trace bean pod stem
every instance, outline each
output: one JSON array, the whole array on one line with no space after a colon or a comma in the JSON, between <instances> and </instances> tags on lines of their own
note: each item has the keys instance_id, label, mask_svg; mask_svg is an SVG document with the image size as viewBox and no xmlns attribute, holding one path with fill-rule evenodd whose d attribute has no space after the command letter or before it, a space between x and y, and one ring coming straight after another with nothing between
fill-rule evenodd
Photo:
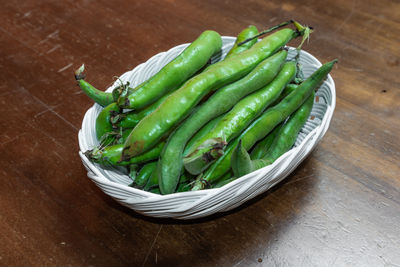
<instances>
[{"instance_id":1,"label":"bean pod stem","mask_svg":"<svg viewBox=\"0 0 400 267\"><path fill-rule=\"evenodd\" d=\"M84 74L84 70L85 68L83 63L80 68L78 68L75 72L75 78L79 86L85 94L95 102L103 107L107 106L113 102L114 102L112 94L97 89L93 86L84 80L86 75Z\"/></svg>"}]
</instances>

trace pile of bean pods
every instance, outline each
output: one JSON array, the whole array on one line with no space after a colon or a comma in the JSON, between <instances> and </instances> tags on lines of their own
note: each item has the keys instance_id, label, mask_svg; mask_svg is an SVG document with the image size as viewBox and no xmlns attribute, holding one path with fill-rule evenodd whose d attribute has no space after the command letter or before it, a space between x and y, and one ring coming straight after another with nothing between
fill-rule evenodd
<instances>
[{"instance_id":1,"label":"pile of bean pods","mask_svg":"<svg viewBox=\"0 0 400 267\"><path fill-rule=\"evenodd\" d=\"M301 69L298 63L298 57L291 61L287 60L288 53L285 46L288 42L298 37L303 37L301 45L311 32L310 28L293 21L286 22L260 33L255 26L249 26L239 34L234 45L225 58L214 64L210 64L211 57L221 51L222 39L217 32L208 30L204 32L179 55L148 80L132 89L128 83L121 83L110 93L97 90L85 80L83 64L75 73L75 77L80 87L90 98L103 107L96 120L95 128L99 146L84 153L90 160L103 166L125 166L127 175L133 180L130 186L158 194L163 194L220 187L246 174L270 164L293 146L298 134L310 115L314 100L314 93L331 70L336 60L323 65L306 80L302 79ZM275 31L262 39L258 39L262 34Z\"/></svg>"}]
</instances>

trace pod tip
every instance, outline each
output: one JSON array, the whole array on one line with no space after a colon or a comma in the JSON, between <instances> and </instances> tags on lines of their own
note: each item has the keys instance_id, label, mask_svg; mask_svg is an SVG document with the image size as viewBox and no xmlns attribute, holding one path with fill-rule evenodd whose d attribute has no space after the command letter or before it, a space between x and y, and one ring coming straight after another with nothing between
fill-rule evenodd
<instances>
[{"instance_id":1,"label":"pod tip","mask_svg":"<svg viewBox=\"0 0 400 267\"><path fill-rule=\"evenodd\" d=\"M84 73L85 67L83 63L75 72L75 79L78 81L85 78L86 75Z\"/></svg>"},{"instance_id":2,"label":"pod tip","mask_svg":"<svg viewBox=\"0 0 400 267\"><path fill-rule=\"evenodd\" d=\"M337 63L338 63L338 59L335 59L327 63L328 64L333 66L334 65Z\"/></svg>"}]
</instances>

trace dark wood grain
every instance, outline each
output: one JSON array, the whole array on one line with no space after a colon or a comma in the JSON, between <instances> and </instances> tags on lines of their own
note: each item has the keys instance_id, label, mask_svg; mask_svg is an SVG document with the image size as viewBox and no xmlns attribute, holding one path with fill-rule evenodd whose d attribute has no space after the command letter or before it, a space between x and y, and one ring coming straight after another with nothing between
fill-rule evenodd
<instances>
[{"instance_id":1,"label":"dark wood grain","mask_svg":"<svg viewBox=\"0 0 400 267\"><path fill-rule=\"evenodd\" d=\"M70 266L176 266L400 266L400 40L400 5L398 1L312 1L196 1L89 1L3 1L0 11L0 151L1 179L0 194L0 266L40 266L45 265ZM194 39L204 30L213 29L224 35L234 36L247 25L253 24L262 29L292 18L314 27L315 31L305 49L324 62L338 57L339 63L332 72L337 88L337 105L331 125L325 137L309 157L282 183L233 211L194 221L185 222L144 217L120 205L100 191L87 177L78 155L77 135L84 113L93 104L75 85L72 73L83 61L87 65L88 80L99 88L105 89L113 82L114 78L148 59L153 55Z\"/></svg>"}]
</instances>

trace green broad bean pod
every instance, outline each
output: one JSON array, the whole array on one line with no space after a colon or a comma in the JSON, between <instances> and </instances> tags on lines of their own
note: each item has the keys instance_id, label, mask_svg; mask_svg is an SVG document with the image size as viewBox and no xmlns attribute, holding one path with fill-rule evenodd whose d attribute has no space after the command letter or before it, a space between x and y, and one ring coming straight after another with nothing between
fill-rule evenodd
<instances>
[{"instance_id":1,"label":"green broad bean pod","mask_svg":"<svg viewBox=\"0 0 400 267\"><path fill-rule=\"evenodd\" d=\"M251 25L247 27L247 28L240 32L233 46L229 52L227 54L225 58L228 58L234 55L236 55L252 47L257 41L257 39L254 39L242 45L238 46L238 43L240 43L244 41L249 38L253 37L259 33L257 29L254 25Z\"/></svg>"},{"instance_id":2,"label":"green broad bean pod","mask_svg":"<svg viewBox=\"0 0 400 267\"><path fill-rule=\"evenodd\" d=\"M146 186L146 185L152 174L155 170L157 165L157 163L155 160L154 162L150 162L145 164L139 171L134 180L131 186L141 189Z\"/></svg>"},{"instance_id":3,"label":"green broad bean pod","mask_svg":"<svg viewBox=\"0 0 400 267\"><path fill-rule=\"evenodd\" d=\"M151 191L152 189L157 188L159 189L158 180L158 172L157 170L159 165L157 161L157 164L151 175L143 189L143 190L147 191ZM161 194L160 192L159 194Z\"/></svg>"},{"instance_id":4,"label":"green broad bean pod","mask_svg":"<svg viewBox=\"0 0 400 267\"><path fill-rule=\"evenodd\" d=\"M112 103L102 109L98 116L97 115L95 126L97 139L99 140L106 134L113 131L114 129L113 125L111 124L110 119L113 113L119 113L120 109L119 107L116 103Z\"/></svg>"},{"instance_id":5,"label":"green broad bean pod","mask_svg":"<svg viewBox=\"0 0 400 267\"><path fill-rule=\"evenodd\" d=\"M229 171L222 177L212 185L210 186L213 188L219 188L235 180L237 178L235 177L234 177L232 172L230 171Z\"/></svg>"},{"instance_id":6,"label":"green broad bean pod","mask_svg":"<svg viewBox=\"0 0 400 267\"><path fill-rule=\"evenodd\" d=\"M158 177L158 173L157 169L159 165L159 163L157 163L157 165L155 169L152 173L146 184L144 188L145 191L150 191L151 189L156 187L159 188ZM185 184L189 185L189 189L185 191L190 191L191 186L190 184L195 178L196 177L186 172L183 172L180 177L179 180L179 184L177 185ZM161 190L160 193L158 194L161 194Z\"/></svg>"},{"instance_id":7,"label":"green broad bean pod","mask_svg":"<svg viewBox=\"0 0 400 267\"><path fill-rule=\"evenodd\" d=\"M141 86L137 88L129 95L124 92L117 91L113 92L114 96L118 94L118 105L124 108L135 109L140 109L154 102L167 93L174 90L206 64L210 58L220 50L222 46L222 41L221 37L216 31L204 31L204 32L179 55L164 67L156 74L147 81Z\"/></svg>"},{"instance_id":8,"label":"green broad bean pod","mask_svg":"<svg viewBox=\"0 0 400 267\"><path fill-rule=\"evenodd\" d=\"M274 130L270 133L263 139L258 142L253 148L250 155L251 159L259 159L263 157L266 153L266 152L271 145L282 124L281 124L277 126L276 126ZM282 93L279 99L273 105L277 104L285 97L290 93L295 90L298 86L297 84L288 84Z\"/></svg>"},{"instance_id":9,"label":"green broad bean pod","mask_svg":"<svg viewBox=\"0 0 400 267\"><path fill-rule=\"evenodd\" d=\"M120 161L122 150L123 152L123 145L119 144L105 147L100 149L98 148L91 150L86 151L85 155L92 161L99 164L109 166L109 165L114 166L127 166L131 164L137 164L147 162L152 160L156 160L159 156L166 142L161 142L156 146L152 148L152 149L141 155L134 157L127 161Z\"/></svg>"},{"instance_id":10,"label":"green broad bean pod","mask_svg":"<svg viewBox=\"0 0 400 267\"><path fill-rule=\"evenodd\" d=\"M282 125L283 124L280 124L274 128L265 138L261 140L256 144L252 150L250 155L251 159L259 159L265 156L266 152L270 147L274 140Z\"/></svg>"},{"instance_id":11,"label":"green broad bean pod","mask_svg":"<svg viewBox=\"0 0 400 267\"><path fill-rule=\"evenodd\" d=\"M281 70L271 83L240 100L221 120L214 128L203 137L197 141L194 146L194 151L190 151L190 154L183 159L185 169L190 173L195 174L199 174L216 159L215 156L219 157L222 153L215 153L216 148L219 150L224 144L218 145L218 143L211 142L209 140L221 140L225 144L229 142L238 135L257 117L271 104L278 99L284 89L294 78L296 74L296 64L293 62L286 62ZM210 144L208 148L206 142L210 142Z\"/></svg>"},{"instance_id":12,"label":"green broad bean pod","mask_svg":"<svg viewBox=\"0 0 400 267\"><path fill-rule=\"evenodd\" d=\"M282 155L289 150L295 143L298 134L310 115L314 100L314 91L311 95L301 107L291 115L287 121L280 127L276 137L267 152L261 159L251 160L250 156L241 143L234 149L231 160L231 165L233 172L236 177L240 177L261 168L271 164Z\"/></svg>"},{"instance_id":13,"label":"green broad bean pod","mask_svg":"<svg viewBox=\"0 0 400 267\"><path fill-rule=\"evenodd\" d=\"M112 130L114 131L108 132L102 136L99 142L100 142L99 148L100 147L104 147L119 144L123 144L130 133L132 129L130 128L126 129L120 128L118 129L114 129Z\"/></svg>"},{"instance_id":14,"label":"green broad bean pod","mask_svg":"<svg viewBox=\"0 0 400 267\"><path fill-rule=\"evenodd\" d=\"M183 153L183 155L187 154L188 150L189 152L193 146L196 142L210 131L223 117L223 114L211 120L207 123L195 134L193 136L187 143L185 149Z\"/></svg>"},{"instance_id":15,"label":"green broad bean pod","mask_svg":"<svg viewBox=\"0 0 400 267\"><path fill-rule=\"evenodd\" d=\"M111 123L115 126L113 127L131 128L135 127L142 119L151 113L166 99L168 95L165 95L155 102L147 107L139 111L134 110L129 112L116 114L110 117Z\"/></svg>"}]
</instances>

